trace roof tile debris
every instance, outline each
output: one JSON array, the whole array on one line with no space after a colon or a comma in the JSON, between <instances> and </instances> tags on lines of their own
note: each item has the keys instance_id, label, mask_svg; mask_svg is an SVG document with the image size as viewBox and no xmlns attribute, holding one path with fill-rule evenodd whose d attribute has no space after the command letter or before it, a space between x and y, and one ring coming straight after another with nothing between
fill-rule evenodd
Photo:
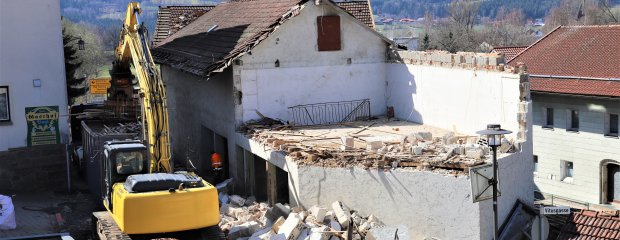
<instances>
[{"instance_id":1,"label":"roof tile debris","mask_svg":"<svg viewBox=\"0 0 620 240\"><path fill-rule=\"evenodd\" d=\"M162 40L175 33L180 29L186 26L205 13L215 7L215 5L203 5L201 6L172 6L160 7L158 11L157 21L153 38L153 45L158 45Z\"/></svg>"},{"instance_id":2,"label":"roof tile debris","mask_svg":"<svg viewBox=\"0 0 620 240\"><path fill-rule=\"evenodd\" d=\"M357 19L371 28L375 29L373 18L373 16L370 4L368 0L338 1L334 1L334 3L349 13Z\"/></svg>"},{"instance_id":3,"label":"roof tile debris","mask_svg":"<svg viewBox=\"0 0 620 240\"><path fill-rule=\"evenodd\" d=\"M499 53L503 53L504 55L505 61L508 62L528 47L529 46L521 46L519 47L497 47L493 49L493 52Z\"/></svg>"},{"instance_id":4,"label":"roof tile debris","mask_svg":"<svg viewBox=\"0 0 620 240\"><path fill-rule=\"evenodd\" d=\"M587 210L582 210L579 212L573 212L566 223L562 228L557 240L603 240L620 239L620 216L618 215L618 211L610 212L599 212Z\"/></svg>"},{"instance_id":5,"label":"roof tile debris","mask_svg":"<svg viewBox=\"0 0 620 240\"><path fill-rule=\"evenodd\" d=\"M283 151L299 165L308 165L328 167L358 167L366 169L383 169L401 167L408 167L420 170L428 170L451 174L467 173L469 167L476 166L484 163L489 150L485 143L476 136L471 136L459 134L429 126L403 121L381 118L371 121L361 121L322 126L309 126L299 127L283 124L274 124L270 121L269 126L263 123L249 122L245 124L246 136L273 151ZM514 148L510 141L505 141L500 149L502 153L512 152Z\"/></svg>"},{"instance_id":6,"label":"roof tile debris","mask_svg":"<svg viewBox=\"0 0 620 240\"><path fill-rule=\"evenodd\" d=\"M620 40L620 25L608 25L604 26L560 26L510 60L508 64L513 65L524 63L531 75L532 91L589 95L620 97L618 88L620 79Z\"/></svg>"},{"instance_id":7,"label":"roof tile debris","mask_svg":"<svg viewBox=\"0 0 620 240\"><path fill-rule=\"evenodd\" d=\"M153 50L153 55L157 63L165 64L197 75L206 77L213 71L218 71L228 66L237 56L250 50L263 40L285 21L297 15L303 6L302 5L306 0L242 0L221 3L169 37L163 40Z\"/></svg>"}]
</instances>

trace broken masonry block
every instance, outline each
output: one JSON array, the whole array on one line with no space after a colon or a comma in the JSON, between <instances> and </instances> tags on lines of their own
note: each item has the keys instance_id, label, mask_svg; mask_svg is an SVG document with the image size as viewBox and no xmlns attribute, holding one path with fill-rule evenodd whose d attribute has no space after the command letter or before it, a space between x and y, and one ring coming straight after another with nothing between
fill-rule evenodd
<instances>
[{"instance_id":1,"label":"broken masonry block","mask_svg":"<svg viewBox=\"0 0 620 240\"><path fill-rule=\"evenodd\" d=\"M324 232L328 231L329 228L326 226L322 226L320 227L311 228L310 231L309 240L327 240L330 238L330 234Z\"/></svg>"},{"instance_id":2,"label":"broken masonry block","mask_svg":"<svg viewBox=\"0 0 620 240\"><path fill-rule=\"evenodd\" d=\"M371 152L375 152L381 148L382 146L383 148L383 142L381 141L369 141L366 146L366 150Z\"/></svg>"},{"instance_id":3,"label":"broken masonry block","mask_svg":"<svg viewBox=\"0 0 620 240\"><path fill-rule=\"evenodd\" d=\"M239 207L241 207L245 205L245 203L246 199L237 195L233 195L231 196L230 197L230 203Z\"/></svg>"},{"instance_id":4,"label":"broken masonry block","mask_svg":"<svg viewBox=\"0 0 620 240\"><path fill-rule=\"evenodd\" d=\"M283 234L274 234L276 235L271 235L269 238L269 240L287 240L286 236Z\"/></svg>"},{"instance_id":5,"label":"broken masonry block","mask_svg":"<svg viewBox=\"0 0 620 240\"><path fill-rule=\"evenodd\" d=\"M325 218L327 210L328 209L316 206L314 206L309 209L310 214L319 222L323 222L323 221Z\"/></svg>"},{"instance_id":6,"label":"broken masonry block","mask_svg":"<svg viewBox=\"0 0 620 240\"><path fill-rule=\"evenodd\" d=\"M472 158L478 160L480 160L484 155L484 150L481 148L467 148L465 154L466 157L468 158Z\"/></svg>"},{"instance_id":7,"label":"broken masonry block","mask_svg":"<svg viewBox=\"0 0 620 240\"><path fill-rule=\"evenodd\" d=\"M299 236L303 227L303 225L301 220L298 216L294 216L297 214L292 213L285 221L280 227L277 233L280 234L284 234L286 238L286 239L290 240L295 239Z\"/></svg>"},{"instance_id":8,"label":"broken masonry block","mask_svg":"<svg viewBox=\"0 0 620 240\"><path fill-rule=\"evenodd\" d=\"M411 149L411 153L415 155L422 155L422 153L423 147L419 146L412 146Z\"/></svg>"},{"instance_id":9,"label":"broken masonry block","mask_svg":"<svg viewBox=\"0 0 620 240\"><path fill-rule=\"evenodd\" d=\"M353 149L354 145L354 139L353 137L343 136L341 138L341 145L340 149L344 151L351 150Z\"/></svg>"},{"instance_id":10,"label":"broken masonry block","mask_svg":"<svg viewBox=\"0 0 620 240\"><path fill-rule=\"evenodd\" d=\"M280 217L284 217L288 216L291 212L291 210L280 203L276 203L272 208L267 210L265 214L266 218L271 221L274 221Z\"/></svg>"},{"instance_id":11,"label":"broken masonry block","mask_svg":"<svg viewBox=\"0 0 620 240\"><path fill-rule=\"evenodd\" d=\"M337 219L339 223L343 226L349 226L350 219L351 217L349 209L341 202L339 201L334 201L336 202L332 203L332 208Z\"/></svg>"},{"instance_id":12,"label":"broken masonry block","mask_svg":"<svg viewBox=\"0 0 620 240\"><path fill-rule=\"evenodd\" d=\"M285 218L284 217L280 217L272 224L271 228L273 232L277 233L279 230L282 224L285 222Z\"/></svg>"},{"instance_id":13,"label":"broken masonry block","mask_svg":"<svg viewBox=\"0 0 620 240\"><path fill-rule=\"evenodd\" d=\"M341 231L342 229L342 227L338 221L332 220L329 225L331 229L332 228L335 231Z\"/></svg>"}]
</instances>

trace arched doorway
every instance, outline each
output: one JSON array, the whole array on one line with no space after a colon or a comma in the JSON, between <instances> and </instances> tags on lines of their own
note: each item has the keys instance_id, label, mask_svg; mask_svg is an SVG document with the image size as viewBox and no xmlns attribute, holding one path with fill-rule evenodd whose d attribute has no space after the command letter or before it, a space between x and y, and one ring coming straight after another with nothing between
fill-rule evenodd
<instances>
[{"instance_id":1,"label":"arched doorway","mask_svg":"<svg viewBox=\"0 0 620 240\"><path fill-rule=\"evenodd\" d=\"M604 204L611 203L615 203L620 204L620 162L615 160L606 159L601 162L601 203Z\"/></svg>"}]
</instances>

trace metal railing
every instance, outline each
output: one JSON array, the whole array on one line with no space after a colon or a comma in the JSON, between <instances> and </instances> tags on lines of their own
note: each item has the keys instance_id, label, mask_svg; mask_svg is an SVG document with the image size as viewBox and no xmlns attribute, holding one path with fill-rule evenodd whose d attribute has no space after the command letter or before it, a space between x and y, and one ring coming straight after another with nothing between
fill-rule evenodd
<instances>
[{"instance_id":1,"label":"metal railing","mask_svg":"<svg viewBox=\"0 0 620 240\"><path fill-rule=\"evenodd\" d=\"M315 125L322 125L364 120L369 120L371 116L370 111L370 99L364 99L360 100L334 102L318 103L314 104L300 105L289 107L289 116L290 122L294 125L308 126Z\"/></svg>"},{"instance_id":2,"label":"metal railing","mask_svg":"<svg viewBox=\"0 0 620 240\"><path fill-rule=\"evenodd\" d=\"M539 203L554 206L557 204L562 205L567 205L574 208L590 210L591 206L591 203L577 200L548 193L538 191L534 191L534 200Z\"/></svg>"}]
</instances>

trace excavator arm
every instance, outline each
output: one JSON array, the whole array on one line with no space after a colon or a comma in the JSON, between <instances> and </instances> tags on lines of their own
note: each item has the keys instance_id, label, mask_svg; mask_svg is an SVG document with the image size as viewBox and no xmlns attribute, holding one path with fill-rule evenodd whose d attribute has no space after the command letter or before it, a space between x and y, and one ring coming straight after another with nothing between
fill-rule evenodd
<instances>
[{"instance_id":1,"label":"excavator arm","mask_svg":"<svg viewBox=\"0 0 620 240\"><path fill-rule=\"evenodd\" d=\"M139 87L139 93L142 111L141 112L143 131L143 137L148 147L150 156L150 172L165 172L170 173L172 169L170 162L171 154L169 140L169 126L167 109L165 88L159 70L155 65L147 41L147 29L140 20L141 9L140 4L136 2L131 2L128 6L122 30L121 29L120 40L115 50L115 60L113 69L129 69L131 63L133 64L138 81Z\"/></svg>"}]
</instances>

